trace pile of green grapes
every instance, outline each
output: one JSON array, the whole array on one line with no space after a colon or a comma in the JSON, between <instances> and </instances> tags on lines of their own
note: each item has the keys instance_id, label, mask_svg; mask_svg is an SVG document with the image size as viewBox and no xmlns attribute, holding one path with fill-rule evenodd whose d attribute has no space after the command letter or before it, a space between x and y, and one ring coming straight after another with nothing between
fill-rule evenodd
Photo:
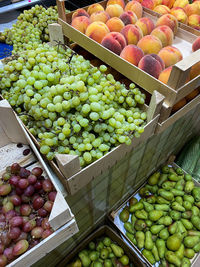
<instances>
[{"instance_id":1,"label":"pile of green grapes","mask_svg":"<svg viewBox=\"0 0 200 267\"><path fill-rule=\"evenodd\" d=\"M41 154L45 154L50 161L54 158L55 153L78 155L80 159L81 166L85 166L98 159L107 153L114 147L122 143L131 144L132 137L139 137L144 130L146 115L138 106L138 104L143 105L145 101L145 96L132 82L128 89L121 83L115 80L112 74L104 75L107 68L104 64L98 68L91 66L89 61L76 54L70 49L51 47L47 44L39 44L35 50L27 50L17 56L12 56L12 60L6 63L0 71L0 86L3 97L8 100L30 131L39 141Z\"/></svg>"},{"instance_id":2,"label":"pile of green grapes","mask_svg":"<svg viewBox=\"0 0 200 267\"><path fill-rule=\"evenodd\" d=\"M37 5L28 10L24 10L24 12L19 15L16 24L13 24L12 29L5 29L4 32L0 33L0 42L5 42L8 44L13 45L13 54L21 50L28 49L35 43L41 43L49 41L49 37L48 24L57 22L58 16L57 10L57 6L53 7L45 8L41 5ZM68 12L66 9L66 13Z\"/></svg>"}]
</instances>

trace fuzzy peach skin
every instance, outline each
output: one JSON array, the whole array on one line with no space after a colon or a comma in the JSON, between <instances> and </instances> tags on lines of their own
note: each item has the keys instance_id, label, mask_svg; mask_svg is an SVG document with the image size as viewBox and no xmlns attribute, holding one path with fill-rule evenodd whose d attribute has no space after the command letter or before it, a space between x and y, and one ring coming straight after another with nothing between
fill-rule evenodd
<instances>
[{"instance_id":1,"label":"fuzzy peach skin","mask_svg":"<svg viewBox=\"0 0 200 267\"><path fill-rule=\"evenodd\" d=\"M175 35L178 29L178 20L173 15L169 14L164 14L166 15L163 15L159 18L158 19L156 23L156 26L166 25L170 27L174 33Z\"/></svg>"},{"instance_id":2,"label":"fuzzy peach skin","mask_svg":"<svg viewBox=\"0 0 200 267\"><path fill-rule=\"evenodd\" d=\"M192 46L192 50L193 52L199 49L200 49L200 36L198 37L197 38L193 43Z\"/></svg>"},{"instance_id":3,"label":"fuzzy peach skin","mask_svg":"<svg viewBox=\"0 0 200 267\"><path fill-rule=\"evenodd\" d=\"M75 12L74 12L72 16L72 20L76 17L81 16L85 16L89 18L89 14L86 12L87 11L82 8L77 9Z\"/></svg>"},{"instance_id":4,"label":"fuzzy peach skin","mask_svg":"<svg viewBox=\"0 0 200 267\"><path fill-rule=\"evenodd\" d=\"M120 57L121 57L134 65L136 65L137 66L140 60L144 55L143 51L138 47L134 45L131 44L126 46L125 47L122 51L120 55Z\"/></svg>"},{"instance_id":5,"label":"fuzzy peach skin","mask_svg":"<svg viewBox=\"0 0 200 267\"><path fill-rule=\"evenodd\" d=\"M158 79L159 80L165 84L167 84L171 73L172 67L173 66L171 66L167 68L162 71L159 76Z\"/></svg>"},{"instance_id":6,"label":"fuzzy peach skin","mask_svg":"<svg viewBox=\"0 0 200 267\"><path fill-rule=\"evenodd\" d=\"M93 3L95 4L90 5L87 10L88 14L91 15L93 13L100 11L104 11L104 10L103 6L98 3Z\"/></svg>"},{"instance_id":7,"label":"fuzzy peach skin","mask_svg":"<svg viewBox=\"0 0 200 267\"><path fill-rule=\"evenodd\" d=\"M119 55L120 55L121 52L126 45L126 41L124 36L121 33L117 32L110 32L112 33L108 33L103 39L101 43L102 45L103 46L115 53Z\"/></svg>"},{"instance_id":8,"label":"fuzzy peach skin","mask_svg":"<svg viewBox=\"0 0 200 267\"><path fill-rule=\"evenodd\" d=\"M129 10L134 12L136 15L138 19L142 17L143 10L142 5L138 2L133 0L131 1L130 1L126 4L125 9L125 11L129 11Z\"/></svg>"},{"instance_id":9,"label":"fuzzy peach skin","mask_svg":"<svg viewBox=\"0 0 200 267\"><path fill-rule=\"evenodd\" d=\"M189 5L189 1L187 0L176 0L173 6L174 7L179 7L184 8L188 3Z\"/></svg>"},{"instance_id":10,"label":"fuzzy peach skin","mask_svg":"<svg viewBox=\"0 0 200 267\"><path fill-rule=\"evenodd\" d=\"M143 36L147 35L151 33L155 26L154 27L154 23L150 18L144 17L142 18L141 18L134 24L137 26L142 30Z\"/></svg>"},{"instance_id":11,"label":"fuzzy peach skin","mask_svg":"<svg viewBox=\"0 0 200 267\"><path fill-rule=\"evenodd\" d=\"M137 20L137 18L136 14L132 11L127 11L123 13L122 13L120 17L120 18L123 22L125 25L131 24L135 24Z\"/></svg>"},{"instance_id":12,"label":"fuzzy peach skin","mask_svg":"<svg viewBox=\"0 0 200 267\"><path fill-rule=\"evenodd\" d=\"M143 36L143 34L140 28L134 25L128 24L130 25L126 25L121 31L121 32L124 36L127 42L127 44L132 44L136 45L138 42Z\"/></svg>"},{"instance_id":13,"label":"fuzzy peach skin","mask_svg":"<svg viewBox=\"0 0 200 267\"><path fill-rule=\"evenodd\" d=\"M160 40L156 37L152 35L147 35L145 36L141 39L139 41L137 45L140 49L141 48L145 55L146 54L158 54L159 52L162 48L162 44Z\"/></svg>"},{"instance_id":14,"label":"fuzzy peach skin","mask_svg":"<svg viewBox=\"0 0 200 267\"><path fill-rule=\"evenodd\" d=\"M141 3L142 6L150 9L153 10L155 6L154 3L154 1L152 0L143 0Z\"/></svg>"},{"instance_id":15,"label":"fuzzy peach skin","mask_svg":"<svg viewBox=\"0 0 200 267\"><path fill-rule=\"evenodd\" d=\"M162 4L162 0L153 0L154 4L154 8L155 7Z\"/></svg>"},{"instance_id":16,"label":"fuzzy peach skin","mask_svg":"<svg viewBox=\"0 0 200 267\"><path fill-rule=\"evenodd\" d=\"M89 18L85 16L80 16L76 17L72 20L71 25L73 27L83 33L85 33L85 32L87 28L90 24L91 23L90 18Z\"/></svg>"},{"instance_id":17,"label":"fuzzy peach skin","mask_svg":"<svg viewBox=\"0 0 200 267\"><path fill-rule=\"evenodd\" d=\"M167 6L163 5L159 5L157 6L152 10L162 15L167 14L171 13L170 12L170 10Z\"/></svg>"},{"instance_id":18,"label":"fuzzy peach skin","mask_svg":"<svg viewBox=\"0 0 200 267\"><path fill-rule=\"evenodd\" d=\"M107 27L109 28L110 32L120 32L124 27L125 26L123 22L120 18L116 17L112 17L114 18L110 18L106 23Z\"/></svg>"},{"instance_id":19,"label":"fuzzy peach skin","mask_svg":"<svg viewBox=\"0 0 200 267\"><path fill-rule=\"evenodd\" d=\"M120 17L120 16L124 11L123 9L120 5L116 4L112 4L114 5L110 5L106 7L106 11L109 15L111 17Z\"/></svg>"},{"instance_id":20,"label":"fuzzy peach skin","mask_svg":"<svg viewBox=\"0 0 200 267\"><path fill-rule=\"evenodd\" d=\"M192 14L194 15L189 16L188 19L188 25L198 30L200 30L200 15Z\"/></svg>"},{"instance_id":21,"label":"fuzzy peach skin","mask_svg":"<svg viewBox=\"0 0 200 267\"><path fill-rule=\"evenodd\" d=\"M183 8L177 7L175 7L171 9L170 13L177 18L178 21L182 23L187 24L188 20L187 14L185 12Z\"/></svg>"},{"instance_id":22,"label":"fuzzy peach skin","mask_svg":"<svg viewBox=\"0 0 200 267\"><path fill-rule=\"evenodd\" d=\"M106 23L110 18L110 17L106 11L97 11L99 12L92 13L92 15L90 17L91 22L98 21L103 21L101 22Z\"/></svg>"},{"instance_id":23,"label":"fuzzy peach skin","mask_svg":"<svg viewBox=\"0 0 200 267\"><path fill-rule=\"evenodd\" d=\"M194 14L199 15L200 15L200 5L196 2L195 2L191 4L187 4L184 8L185 12L186 12L187 16L190 16Z\"/></svg>"},{"instance_id":24,"label":"fuzzy peach skin","mask_svg":"<svg viewBox=\"0 0 200 267\"><path fill-rule=\"evenodd\" d=\"M191 68L190 73L190 80L191 80L198 76L199 74L200 76L200 62L197 63Z\"/></svg>"},{"instance_id":25,"label":"fuzzy peach skin","mask_svg":"<svg viewBox=\"0 0 200 267\"><path fill-rule=\"evenodd\" d=\"M149 54L151 55L145 55L140 61L138 65L139 68L148 73L152 76L156 78L158 78L163 69L160 63L161 59L159 60L158 61L158 56L154 54Z\"/></svg>"},{"instance_id":26,"label":"fuzzy peach skin","mask_svg":"<svg viewBox=\"0 0 200 267\"><path fill-rule=\"evenodd\" d=\"M167 46L172 45L172 44L174 37L173 31L168 26L164 25L160 26L159 26L154 29L151 33L151 35L156 36L161 42L163 47Z\"/></svg>"},{"instance_id":27,"label":"fuzzy peach skin","mask_svg":"<svg viewBox=\"0 0 200 267\"><path fill-rule=\"evenodd\" d=\"M158 54L162 59L164 61L165 65L166 68L175 64L183 58L181 53L180 50L173 46L169 46L162 48Z\"/></svg>"},{"instance_id":28,"label":"fuzzy peach skin","mask_svg":"<svg viewBox=\"0 0 200 267\"><path fill-rule=\"evenodd\" d=\"M108 0L107 5L108 6L109 5L116 4L120 5L124 10L125 4L124 0Z\"/></svg>"},{"instance_id":29,"label":"fuzzy peach skin","mask_svg":"<svg viewBox=\"0 0 200 267\"><path fill-rule=\"evenodd\" d=\"M103 38L110 32L108 27L103 22L97 21L92 23L87 27L85 34L92 39L98 42L99 43L101 43Z\"/></svg>"},{"instance_id":30,"label":"fuzzy peach skin","mask_svg":"<svg viewBox=\"0 0 200 267\"><path fill-rule=\"evenodd\" d=\"M175 1L176 0L162 0L162 5L166 5L167 7L172 8Z\"/></svg>"}]
</instances>

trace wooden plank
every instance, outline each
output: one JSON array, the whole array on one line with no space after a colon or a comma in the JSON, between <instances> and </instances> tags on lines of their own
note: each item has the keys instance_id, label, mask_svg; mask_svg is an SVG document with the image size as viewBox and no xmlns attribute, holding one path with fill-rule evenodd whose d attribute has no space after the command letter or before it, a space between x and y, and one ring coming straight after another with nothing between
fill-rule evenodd
<instances>
[{"instance_id":1,"label":"wooden plank","mask_svg":"<svg viewBox=\"0 0 200 267\"><path fill-rule=\"evenodd\" d=\"M56 0L57 7L58 11L58 17L62 19L64 21L66 21L66 17L65 6L65 0Z\"/></svg>"},{"instance_id":2,"label":"wooden plank","mask_svg":"<svg viewBox=\"0 0 200 267\"><path fill-rule=\"evenodd\" d=\"M160 114L160 111L165 98L164 96L157 91L155 90L152 95L151 99L147 113L147 122L149 122L159 114Z\"/></svg>"},{"instance_id":3,"label":"wooden plank","mask_svg":"<svg viewBox=\"0 0 200 267\"><path fill-rule=\"evenodd\" d=\"M197 105L199 105L200 101L200 95L197 96L197 97L192 100L187 104L171 116L166 120L161 123L158 123L158 124L156 128L156 133L159 133L163 131L175 122L180 118L182 117L191 110Z\"/></svg>"},{"instance_id":4,"label":"wooden plank","mask_svg":"<svg viewBox=\"0 0 200 267\"><path fill-rule=\"evenodd\" d=\"M16 267L29 266L36 262L43 257L49 252L61 244L68 238L69 238L75 234L78 230L76 222L73 218L72 220L63 226L44 240L30 250L29 250L21 256L14 261L7 265L5 266L10 267Z\"/></svg>"},{"instance_id":5,"label":"wooden plank","mask_svg":"<svg viewBox=\"0 0 200 267\"><path fill-rule=\"evenodd\" d=\"M173 66L172 69L168 82L168 85L174 89L177 89L184 85L188 77L191 67L200 61L200 50L198 50L194 52L189 56L180 61Z\"/></svg>"}]
</instances>

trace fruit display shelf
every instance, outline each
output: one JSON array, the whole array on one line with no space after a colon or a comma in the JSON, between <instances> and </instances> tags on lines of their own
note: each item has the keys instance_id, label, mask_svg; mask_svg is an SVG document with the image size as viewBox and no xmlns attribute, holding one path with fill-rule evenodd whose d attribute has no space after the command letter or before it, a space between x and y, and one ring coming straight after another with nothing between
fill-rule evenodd
<instances>
[{"instance_id":1,"label":"fruit display shelf","mask_svg":"<svg viewBox=\"0 0 200 267\"><path fill-rule=\"evenodd\" d=\"M194 41L200 34L199 32L189 27L179 27L174 41L174 46L178 48L183 54L183 59L173 66L167 85L132 64L123 59L119 56L85 35L71 26L72 16L74 12L65 15L64 12L65 5L64 1L57 0L59 18L58 22L62 27L63 34L65 36L93 54L104 62L108 64L151 94L156 90L165 96L165 101L161 111L161 115L159 121L160 125L157 131L160 132L167 128L161 123L170 117L172 106L200 86L200 77L199 75L190 81L186 83L187 77L192 66L199 62L200 51L196 51L192 53L192 44ZM158 18L153 12L146 9L143 12L143 16L150 18L154 21ZM178 115L166 123L166 125L170 125L183 115L184 109ZM190 109L196 105L199 101L198 99L193 102L194 103L189 105ZM100 2L105 9L107 1ZM183 107L187 110L188 110L188 107ZM88 6L83 9L87 10Z\"/></svg>"},{"instance_id":2,"label":"fruit display shelf","mask_svg":"<svg viewBox=\"0 0 200 267\"><path fill-rule=\"evenodd\" d=\"M135 253L137 252L140 256L146 262L146 266L152 267L159 266L159 264L156 260L156 264L152 264L141 252L142 250L137 247L131 240L132 237L126 235L126 231L127 231L124 227L124 223L120 220L119 216L122 211L128 205L129 201L134 198L138 200L138 202L141 198L141 197L139 193L142 188L147 184L147 180L144 180L141 186L141 182L139 182L139 187L134 193L130 195L128 199L116 209L111 211L108 217L108 218L114 227L115 226L117 230L119 230L124 240L128 241L131 245L131 247ZM200 263L200 252L196 253L189 259L192 265L187 265L193 267L198 267ZM175 168L179 168L179 167L174 161L173 163L174 157L175 156L170 156L166 164L168 165L162 165L163 166L169 166ZM200 183L199 183L194 179L192 177L195 186L200 188ZM188 174L183 170L181 171L185 174Z\"/></svg>"},{"instance_id":3,"label":"fruit display shelf","mask_svg":"<svg viewBox=\"0 0 200 267\"><path fill-rule=\"evenodd\" d=\"M104 172L108 169L112 167L137 146L142 143L154 134L155 130L160 114L160 109L164 100L164 98L161 94L156 91L154 91L150 101L149 105L143 104L142 108L147 114L147 122L144 127L144 131L139 138L133 138L132 143L129 145L122 144L114 148L105 155L83 168L80 167L79 157L75 155L65 154L57 154L54 160L48 160L48 161L56 175L58 176L69 194L75 194L79 190L85 186L90 182L96 177ZM57 24L53 24L49 26L50 34L50 38L54 44L54 40L63 42L62 35L60 35L61 31L61 26ZM38 149L40 148L39 144L37 140L30 132L26 127L26 129L36 145Z\"/></svg>"},{"instance_id":4,"label":"fruit display shelf","mask_svg":"<svg viewBox=\"0 0 200 267\"><path fill-rule=\"evenodd\" d=\"M63 195L63 188L58 179L51 174L48 168L38 152L29 136L21 124L16 117L7 101L4 100L0 102L0 156L1 160L0 165L0 175L4 173L6 168L16 162L31 171L35 167L41 167L44 171L44 176L49 178L53 184L57 192L57 194L49 218L49 222L54 231L50 236L43 240L34 247L23 254L6 266L30 266L66 240L79 231L74 217ZM28 148L30 144L32 151ZM24 153L25 150L30 153Z\"/></svg>"},{"instance_id":5,"label":"fruit display shelf","mask_svg":"<svg viewBox=\"0 0 200 267\"><path fill-rule=\"evenodd\" d=\"M91 234L82 242L57 265L59 267L61 267L68 266L68 265L77 255L81 250L85 249L87 245L95 240L99 240L99 238L104 237L108 237L123 249L125 254L129 257L130 263L130 267L132 263L134 265L132 266L142 267L146 266L143 261L139 259L135 253L133 253L129 247L122 239L113 229L106 225L99 227L95 232L94 232Z\"/></svg>"}]
</instances>

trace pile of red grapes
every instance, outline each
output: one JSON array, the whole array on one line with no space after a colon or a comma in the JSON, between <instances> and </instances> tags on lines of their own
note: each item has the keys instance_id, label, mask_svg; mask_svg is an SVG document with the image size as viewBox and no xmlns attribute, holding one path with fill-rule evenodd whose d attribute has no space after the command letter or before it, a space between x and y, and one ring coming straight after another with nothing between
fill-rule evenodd
<instances>
[{"instance_id":1,"label":"pile of red grapes","mask_svg":"<svg viewBox=\"0 0 200 267\"><path fill-rule=\"evenodd\" d=\"M48 218L52 209L56 194L55 188L50 180L43 177L43 170L39 167L35 167L30 171L22 167L17 163L15 163L11 166L6 168L6 172L2 176L0 180L0 267L4 266L8 263L14 260L19 256L36 245L42 240L47 237L53 232L48 221Z\"/></svg>"}]
</instances>

